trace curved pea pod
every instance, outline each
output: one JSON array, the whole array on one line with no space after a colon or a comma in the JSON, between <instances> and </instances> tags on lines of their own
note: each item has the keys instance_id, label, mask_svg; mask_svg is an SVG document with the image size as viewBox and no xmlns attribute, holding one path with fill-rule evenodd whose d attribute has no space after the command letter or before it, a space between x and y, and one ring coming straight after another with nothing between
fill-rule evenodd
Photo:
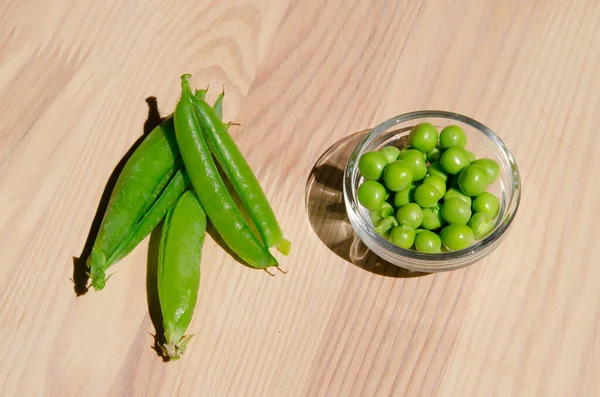
<instances>
[{"instance_id":1,"label":"curved pea pod","mask_svg":"<svg viewBox=\"0 0 600 397\"><path fill-rule=\"evenodd\" d=\"M216 167L204 137L194 109L191 90L188 79L190 75L182 75L182 98L177 104L174 117L177 142L187 171L200 202L208 217L225 242L240 258L253 267L263 269L278 265L276 260L254 235L230 195Z\"/></svg>"},{"instance_id":2,"label":"curved pea pod","mask_svg":"<svg viewBox=\"0 0 600 397\"><path fill-rule=\"evenodd\" d=\"M159 301L162 314L165 337L165 343L160 346L163 353L172 360L179 359L191 337L185 334L190 323L196 305L200 280L200 263L207 222L206 216L196 196L192 191L188 190L181 196L177 202L169 211L165 219L159 249L159 262L157 276Z\"/></svg>"},{"instance_id":3,"label":"curved pea pod","mask_svg":"<svg viewBox=\"0 0 600 397\"><path fill-rule=\"evenodd\" d=\"M137 243L147 236L165 214L168 208L183 191L183 189L176 189L179 193L167 189L171 181L181 168L180 154L176 142L173 119L169 118L159 125L145 138L126 163L117 180L112 193L90 256L87 261L94 290L103 289L106 280L105 273L108 268L134 248ZM159 206L153 207L163 193L168 193ZM154 208L154 212L148 218L147 214ZM178 183L175 187L182 187Z\"/></svg>"},{"instance_id":4,"label":"curved pea pod","mask_svg":"<svg viewBox=\"0 0 600 397\"><path fill-rule=\"evenodd\" d=\"M221 94L213 108L200 98L193 98L194 107L210 150L234 187L240 197L252 220L256 226L262 238L264 244L268 247L277 247L283 254L288 255L292 244L285 238L264 192L251 168L228 132L226 127L221 119L223 93Z\"/></svg>"}]
</instances>

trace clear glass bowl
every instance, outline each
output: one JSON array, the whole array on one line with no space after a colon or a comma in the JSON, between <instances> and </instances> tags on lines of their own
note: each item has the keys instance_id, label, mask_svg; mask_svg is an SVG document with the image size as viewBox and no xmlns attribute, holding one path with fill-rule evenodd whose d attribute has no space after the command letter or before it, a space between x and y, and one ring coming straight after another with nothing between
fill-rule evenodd
<instances>
[{"instance_id":1,"label":"clear glass bowl","mask_svg":"<svg viewBox=\"0 0 600 397\"><path fill-rule=\"evenodd\" d=\"M383 259L405 269L422 272L437 272L458 269L474 263L491 252L500 244L517 212L521 194L521 181L518 167L513 155L505 143L490 129L477 121L465 116L455 113L440 111L417 111L395 117L380 124L363 138L352 153L345 168L343 192L347 213L355 232L370 250ZM388 241L375 232L369 211L358 203L358 187L363 180L359 173L358 162L363 153L391 145L401 147L406 145L409 132L414 125L423 122L430 122L440 130L445 126L453 124L463 127L468 139L467 149L474 153L477 158L489 157L496 160L500 166L500 179L487 189L499 197L501 207L493 231L482 240L476 242L471 247L458 251L429 254L401 248Z\"/></svg>"}]
</instances>

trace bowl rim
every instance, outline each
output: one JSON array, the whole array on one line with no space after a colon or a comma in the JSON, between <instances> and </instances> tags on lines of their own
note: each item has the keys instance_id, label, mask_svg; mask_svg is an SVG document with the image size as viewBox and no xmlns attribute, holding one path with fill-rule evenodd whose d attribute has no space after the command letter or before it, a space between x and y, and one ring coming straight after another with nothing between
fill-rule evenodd
<instances>
[{"instance_id":1,"label":"bowl rim","mask_svg":"<svg viewBox=\"0 0 600 397\"><path fill-rule=\"evenodd\" d=\"M422 253L414 250L402 248L393 244L378 234L371 228L351 223L354 228L359 227L361 231L371 236L379 247L396 255L418 261L420 267L439 267L444 262L459 262L469 259L482 251L489 252L501 239L515 218L521 199L521 177L515 157L503 140L487 126L474 119L459 113L439 110L420 110L406 113L393 117L379 124L363 137L354 149L347 162L344 170L343 191L348 216L351 217L350 211L363 220L364 225L370 224L360 211L355 211L352 204L360 206L354 199L358 187L351 183L353 170L349 168L352 162L358 167L358 156L363 152L365 147L381 134L398 124L421 118L441 118L465 123L486 136L501 152L508 162L514 181L510 187L510 195L507 201L506 213L503 218L498 217L497 226L488 236L469 247L461 250L437 253ZM356 231L359 237L363 240L362 234Z\"/></svg>"}]
</instances>

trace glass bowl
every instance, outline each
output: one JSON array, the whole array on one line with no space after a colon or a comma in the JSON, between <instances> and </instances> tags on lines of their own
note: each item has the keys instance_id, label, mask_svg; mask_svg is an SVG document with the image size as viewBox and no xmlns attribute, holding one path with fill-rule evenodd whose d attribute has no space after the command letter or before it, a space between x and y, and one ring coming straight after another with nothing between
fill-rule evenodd
<instances>
[{"instance_id":1,"label":"glass bowl","mask_svg":"<svg viewBox=\"0 0 600 397\"><path fill-rule=\"evenodd\" d=\"M467 266L479 260L491 252L500 244L517 212L521 193L521 180L517 164L512 153L505 143L489 128L477 121L460 114L442 111L417 111L398 116L384 122L376 127L361 140L350 156L345 169L343 191L347 214L354 230L367 247L378 256L395 265L409 270L421 272L435 272L453 270ZM474 243L471 247L462 250L432 254L403 249L393 244L375 232L369 211L358 203L358 187L363 181L358 168L358 161L363 153L391 145L402 147L406 145L409 132L414 125L423 122L428 122L436 126L439 132L445 126L453 124L463 127L468 139L467 149L474 153L477 158L491 158L496 160L500 166L500 178L487 190L499 197L500 211L492 231L487 237Z\"/></svg>"}]
</instances>

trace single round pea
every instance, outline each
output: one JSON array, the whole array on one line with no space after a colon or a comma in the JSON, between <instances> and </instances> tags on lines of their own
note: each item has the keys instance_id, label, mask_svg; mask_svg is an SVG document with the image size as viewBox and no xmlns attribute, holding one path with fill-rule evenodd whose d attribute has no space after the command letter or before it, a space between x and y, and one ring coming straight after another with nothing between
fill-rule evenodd
<instances>
[{"instance_id":1,"label":"single round pea","mask_svg":"<svg viewBox=\"0 0 600 397\"><path fill-rule=\"evenodd\" d=\"M383 176L384 182L387 188L392 191L396 192L401 191L408 188L413 181L413 175L412 168L405 162L401 160L398 160L391 163L385 168Z\"/></svg>"},{"instance_id":2,"label":"single round pea","mask_svg":"<svg viewBox=\"0 0 600 397\"><path fill-rule=\"evenodd\" d=\"M462 169L470 164L465 150L457 146L453 146L444 151L440 159L440 163L444 170L449 174L455 175L459 173Z\"/></svg>"},{"instance_id":3,"label":"single round pea","mask_svg":"<svg viewBox=\"0 0 600 397\"><path fill-rule=\"evenodd\" d=\"M493 183L498 179L500 172L499 164L495 160L487 158L481 158L473 161L471 165L475 165L480 167L484 169L488 175L489 185Z\"/></svg>"},{"instance_id":4,"label":"single round pea","mask_svg":"<svg viewBox=\"0 0 600 397\"><path fill-rule=\"evenodd\" d=\"M428 152L427 153L427 160L431 163L437 162L440 158L443 151L440 145L436 145L435 147Z\"/></svg>"},{"instance_id":5,"label":"single round pea","mask_svg":"<svg viewBox=\"0 0 600 397\"><path fill-rule=\"evenodd\" d=\"M439 253L441 250L441 239L436 233L426 230L416 235L414 244L417 251L425 253Z\"/></svg>"},{"instance_id":6,"label":"single round pea","mask_svg":"<svg viewBox=\"0 0 600 397\"><path fill-rule=\"evenodd\" d=\"M467 248L473 244L474 238L474 234L472 230L466 225L462 224L450 224L442 229L439 236L440 236L442 244L449 250L454 251L463 249Z\"/></svg>"},{"instance_id":7,"label":"single round pea","mask_svg":"<svg viewBox=\"0 0 600 397\"><path fill-rule=\"evenodd\" d=\"M406 225L395 226L391 231L390 236L390 241L394 244L400 247L405 249L409 249L413 246L415 239L416 234L414 229Z\"/></svg>"},{"instance_id":8,"label":"single round pea","mask_svg":"<svg viewBox=\"0 0 600 397\"><path fill-rule=\"evenodd\" d=\"M423 184L428 184L434 186L439 192L440 193L439 198L440 199L445 196L446 190L446 183L442 178L438 176L433 175L435 176L430 175L424 179Z\"/></svg>"},{"instance_id":9,"label":"single round pea","mask_svg":"<svg viewBox=\"0 0 600 397\"><path fill-rule=\"evenodd\" d=\"M423 212L420 206L415 203L410 203L406 205L399 208L396 213L396 218L399 224L403 224L409 226L414 229L418 228L421 224L423 220Z\"/></svg>"},{"instance_id":10,"label":"single round pea","mask_svg":"<svg viewBox=\"0 0 600 397\"><path fill-rule=\"evenodd\" d=\"M380 208L376 210L371 211L370 214L371 219L374 225L377 225L380 220L388 216L393 216L395 211L391 204L387 202L384 202Z\"/></svg>"},{"instance_id":11,"label":"single round pea","mask_svg":"<svg viewBox=\"0 0 600 397\"><path fill-rule=\"evenodd\" d=\"M397 147L393 146L386 146L378 150L386 159L388 164L391 163L399 158L400 152L400 151Z\"/></svg>"},{"instance_id":12,"label":"single round pea","mask_svg":"<svg viewBox=\"0 0 600 397\"><path fill-rule=\"evenodd\" d=\"M414 202L414 192L417 186L411 185L408 188L396 193L394 197L394 205L398 208L410 203Z\"/></svg>"},{"instance_id":13,"label":"single round pea","mask_svg":"<svg viewBox=\"0 0 600 397\"><path fill-rule=\"evenodd\" d=\"M444 196L444 201L447 201L452 198L458 198L462 200L470 206L472 205L472 199L468 196L463 193L458 187L450 187Z\"/></svg>"},{"instance_id":14,"label":"single round pea","mask_svg":"<svg viewBox=\"0 0 600 397\"><path fill-rule=\"evenodd\" d=\"M467 138L465 133L461 127L455 125L451 125L446 127L441 131L440 136L440 144L443 149L447 149L451 147L459 147L464 149L467 144Z\"/></svg>"},{"instance_id":15,"label":"single round pea","mask_svg":"<svg viewBox=\"0 0 600 397\"><path fill-rule=\"evenodd\" d=\"M421 227L428 230L435 230L440 228L444 225L444 220L441 214L441 206L439 203L434 206L429 208L423 208L423 219Z\"/></svg>"},{"instance_id":16,"label":"single round pea","mask_svg":"<svg viewBox=\"0 0 600 397\"><path fill-rule=\"evenodd\" d=\"M423 157L423 155L419 150L414 149L406 151L404 154L401 154L401 160L408 164L411 167L413 175L413 180L417 181L423 179L427 173L427 168L426 161Z\"/></svg>"},{"instance_id":17,"label":"single round pea","mask_svg":"<svg viewBox=\"0 0 600 397\"><path fill-rule=\"evenodd\" d=\"M488 176L485 170L477 166L467 166L460 172L458 180L458 184L461 190L466 194L470 196L475 196L479 195L484 192L487 188L488 184Z\"/></svg>"},{"instance_id":18,"label":"single round pea","mask_svg":"<svg viewBox=\"0 0 600 397\"><path fill-rule=\"evenodd\" d=\"M412 128L409 134L408 140L410 145L416 149L422 152L426 153L433 149L438 141L438 132L436 128L430 123L419 123Z\"/></svg>"},{"instance_id":19,"label":"single round pea","mask_svg":"<svg viewBox=\"0 0 600 397\"><path fill-rule=\"evenodd\" d=\"M500 207L498 198L494 195L488 192L484 192L474 198L472 206L473 212L477 213L480 212L484 213L491 219L495 218L498 214Z\"/></svg>"},{"instance_id":20,"label":"single round pea","mask_svg":"<svg viewBox=\"0 0 600 397\"><path fill-rule=\"evenodd\" d=\"M361 205L372 211L381 208L381 207L385 201L386 190L379 182L373 181L365 181L359 186L358 191L358 199Z\"/></svg>"},{"instance_id":21,"label":"single round pea","mask_svg":"<svg viewBox=\"0 0 600 397\"><path fill-rule=\"evenodd\" d=\"M468 223L468 226L472 229L475 239L479 240L483 238L489 234L492 230L494 226L494 222L489 216L482 212L476 212L471 218Z\"/></svg>"},{"instance_id":22,"label":"single round pea","mask_svg":"<svg viewBox=\"0 0 600 397\"><path fill-rule=\"evenodd\" d=\"M471 163L476 160L476 158L474 154L470 151L469 150L465 150L465 152L470 163Z\"/></svg>"},{"instance_id":23,"label":"single round pea","mask_svg":"<svg viewBox=\"0 0 600 397\"><path fill-rule=\"evenodd\" d=\"M444 220L450 224L467 224L471 216L472 212L470 206L465 202L459 198L452 198L448 200L445 200L442 206L441 211L442 216Z\"/></svg>"},{"instance_id":24,"label":"single round pea","mask_svg":"<svg viewBox=\"0 0 600 397\"><path fill-rule=\"evenodd\" d=\"M367 152L362 155L359 161L359 170L362 176L367 180L376 180L380 179L384 171L384 169L388 163L385 156L379 152Z\"/></svg>"},{"instance_id":25,"label":"single round pea","mask_svg":"<svg viewBox=\"0 0 600 397\"><path fill-rule=\"evenodd\" d=\"M424 208L433 207L438 202L441 197L438 189L432 185L423 183L415 189L414 196L415 203Z\"/></svg>"},{"instance_id":26,"label":"single round pea","mask_svg":"<svg viewBox=\"0 0 600 397\"><path fill-rule=\"evenodd\" d=\"M439 162L434 162L429 165L428 170L428 175L433 176L437 176L441 178L446 182L448 181L449 176L448 174L443 168Z\"/></svg>"}]
</instances>

